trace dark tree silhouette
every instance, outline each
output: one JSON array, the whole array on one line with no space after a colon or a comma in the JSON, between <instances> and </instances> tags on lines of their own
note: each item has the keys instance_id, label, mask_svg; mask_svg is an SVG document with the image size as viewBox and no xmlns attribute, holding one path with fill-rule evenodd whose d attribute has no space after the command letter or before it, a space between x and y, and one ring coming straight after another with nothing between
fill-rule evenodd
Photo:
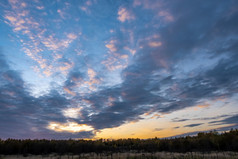
<instances>
[{"instance_id":1,"label":"dark tree silhouette","mask_svg":"<svg viewBox=\"0 0 238 159\"><path fill-rule=\"evenodd\" d=\"M7 155L19 154L28 155L26 154L40 155L54 153L61 154L59 155L68 154L77 154L93 152L97 154L104 152L110 153L117 152L126 152L130 151L139 152L157 152L161 151L176 152L193 152L226 151L234 151L238 152L238 129L233 130L233 129L228 132L220 133L213 131L206 133L202 132L197 134L197 136L191 136L175 138L171 138L163 139L155 138L143 140L141 139L130 139L106 140L102 139L98 140L45 140L46 139L38 140L29 140L31 139L24 140L14 139L0 140L0 154Z\"/></svg>"}]
</instances>

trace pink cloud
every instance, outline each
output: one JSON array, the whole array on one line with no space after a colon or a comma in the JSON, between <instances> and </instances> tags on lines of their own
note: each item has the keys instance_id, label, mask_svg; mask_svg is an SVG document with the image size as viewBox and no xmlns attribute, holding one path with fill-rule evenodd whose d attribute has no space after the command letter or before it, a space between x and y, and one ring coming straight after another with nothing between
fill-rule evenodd
<instances>
[{"instance_id":1,"label":"pink cloud","mask_svg":"<svg viewBox=\"0 0 238 159\"><path fill-rule=\"evenodd\" d=\"M71 87L71 89L78 90L80 90L81 93L83 93L95 91L97 90L96 87L101 82L100 79L96 78L97 73L92 69L90 68L88 68L88 78L89 78L88 80L78 79L74 78L73 80L76 84L76 86ZM66 92L72 95L71 90L67 89L65 89Z\"/></svg>"},{"instance_id":2,"label":"pink cloud","mask_svg":"<svg viewBox=\"0 0 238 159\"><path fill-rule=\"evenodd\" d=\"M36 8L40 10L43 10L44 8L44 6L37 6Z\"/></svg>"},{"instance_id":3,"label":"pink cloud","mask_svg":"<svg viewBox=\"0 0 238 159\"><path fill-rule=\"evenodd\" d=\"M134 0L133 5L134 7L141 6L146 9L159 9L157 8L161 7L162 3L161 5L161 1L147 0Z\"/></svg>"},{"instance_id":4,"label":"pink cloud","mask_svg":"<svg viewBox=\"0 0 238 159\"><path fill-rule=\"evenodd\" d=\"M115 40L111 40L108 44L104 45L112 52L116 52L117 50L116 45L117 41Z\"/></svg>"},{"instance_id":5,"label":"pink cloud","mask_svg":"<svg viewBox=\"0 0 238 159\"><path fill-rule=\"evenodd\" d=\"M107 102L105 103L109 106L113 106L113 102L117 101L115 100L117 99L109 96Z\"/></svg>"},{"instance_id":6,"label":"pink cloud","mask_svg":"<svg viewBox=\"0 0 238 159\"><path fill-rule=\"evenodd\" d=\"M54 56L54 59L55 61L62 58L64 56L61 54L56 53Z\"/></svg>"},{"instance_id":7,"label":"pink cloud","mask_svg":"<svg viewBox=\"0 0 238 159\"><path fill-rule=\"evenodd\" d=\"M59 9L58 8L57 12L63 20L64 19L65 19L66 14L63 10Z\"/></svg>"},{"instance_id":8,"label":"pink cloud","mask_svg":"<svg viewBox=\"0 0 238 159\"><path fill-rule=\"evenodd\" d=\"M118 11L118 20L122 22L134 20L135 18L135 16L125 8L120 8Z\"/></svg>"},{"instance_id":9,"label":"pink cloud","mask_svg":"<svg viewBox=\"0 0 238 159\"><path fill-rule=\"evenodd\" d=\"M87 6L93 5L91 4L93 3L89 0L85 3Z\"/></svg>"},{"instance_id":10,"label":"pink cloud","mask_svg":"<svg viewBox=\"0 0 238 159\"><path fill-rule=\"evenodd\" d=\"M169 12L165 11L160 11L158 15L162 17L163 17L166 22L170 22L174 21L174 18Z\"/></svg>"},{"instance_id":11,"label":"pink cloud","mask_svg":"<svg viewBox=\"0 0 238 159\"><path fill-rule=\"evenodd\" d=\"M87 8L82 6L83 7L80 7L81 10L87 12L88 9Z\"/></svg>"},{"instance_id":12,"label":"pink cloud","mask_svg":"<svg viewBox=\"0 0 238 159\"><path fill-rule=\"evenodd\" d=\"M149 9L155 11L153 12L157 12L159 17L162 17L164 21L169 22L170 22L174 21L174 17L169 11L165 11L164 9L164 5L162 1L145 0L134 0L133 5L134 7L141 6L145 9Z\"/></svg>"},{"instance_id":13,"label":"pink cloud","mask_svg":"<svg viewBox=\"0 0 238 159\"><path fill-rule=\"evenodd\" d=\"M52 36L54 35L50 35L47 37L42 36L40 37L41 43L43 43L45 47L49 48L48 49L56 52L57 51L68 48L71 43L77 38L77 35L73 34L74 33L69 33L67 36L67 38L63 39L60 40L54 37Z\"/></svg>"},{"instance_id":14,"label":"pink cloud","mask_svg":"<svg viewBox=\"0 0 238 159\"><path fill-rule=\"evenodd\" d=\"M93 69L89 68L88 69L88 75L91 81L92 80L93 80L96 75L96 73Z\"/></svg>"},{"instance_id":15,"label":"pink cloud","mask_svg":"<svg viewBox=\"0 0 238 159\"><path fill-rule=\"evenodd\" d=\"M24 3L21 3L22 8L23 7L26 7L27 5L27 4L23 2Z\"/></svg>"},{"instance_id":16,"label":"pink cloud","mask_svg":"<svg viewBox=\"0 0 238 159\"><path fill-rule=\"evenodd\" d=\"M136 49L130 49L129 47L125 47L123 48L127 50L133 55L135 55L136 51Z\"/></svg>"},{"instance_id":17,"label":"pink cloud","mask_svg":"<svg viewBox=\"0 0 238 159\"><path fill-rule=\"evenodd\" d=\"M148 45L151 47L158 47L162 45L162 43L158 41L151 41L153 42L149 42Z\"/></svg>"},{"instance_id":18,"label":"pink cloud","mask_svg":"<svg viewBox=\"0 0 238 159\"><path fill-rule=\"evenodd\" d=\"M4 17L6 18L4 19L6 19L12 23L15 23L17 21L16 17L15 17L8 15Z\"/></svg>"},{"instance_id":19,"label":"pink cloud","mask_svg":"<svg viewBox=\"0 0 238 159\"><path fill-rule=\"evenodd\" d=\"M109 54L107 59L103 61L102 62L103 66L104 64L106 68L110 71L112 71L125 68L128 64L128 60L129 56L127 54L123 54L117 53L118 50L116 45L118 45L119 41L118 41L114 39L112 40L111 40L105 45L109 50ZM132 54L135 53L134 50L127 48L129 47L124 47L124 49L128 49Z\"/></svg>"},{"instance_id":20,"label":"pink cloud","mask_svg":"<svg viewBox=\"0 0 238 159\"><path fill-rule=\"evenodd\" d=\"M49 70L45 70L43 71L44 75L46 75L48 77L52 75L52 72L48 69Z\"/></svg>"},{"instance_id":21,"label":"pink cloud","mask_svg":"<svg viewBox=\"0 0 238 159\"><path fill-rule=\"evenodd\" d=\"M134 7L139 6L142 4L141 0L134 0L133 5Z\"/></svg>"},{"instance_id":22,"label":"pink cloud","mask_svg":"<svg viewBox=\"0 0 238 159\"><path fill-rule=\"evenodd\" d=\"M66 63L63 63L60 67L59 65L59 69L63 74L67 75L69 70L73 67L74 64L70 64L65 62Z\"/></svg>"},{"instance_id":23,"label":"pink cloud","mask_svg":"<svg viewBox=\"0 0 238 159\"><path fill-rule=\"evenodd\" d=\"M89 9L89 8L92 4L93 3L89 0L87 1L86 1L84 5L80 6L79 8L86 13L89 14L91 13Z\"/></svg>"},{"instance_id":24,"label":"pink cloud","mask_svg":"<svg viewBox=\"0 0 238 159\"><path fill-rule=\"evenodd\" d=\"M77 95L76 94L76 93L69 90L69 88L65 87L64 86L64 91L73 96Z\"/></svg>"},{"instance_id":25,"label":"pink cloud","mask_svg":"<svg viewBox=\"0 0 238 159\"><path fill-rule=\"evenodd\" d=\"M121 55L120 58L124 59L128 59L129 56L124 54L125 55Z\"/></svg>"},{"instance_id":26,"label":"pink cloud","mask_svg":"<svg viewBox=\"0 0 238 159\"><path fill-rule=\"evenodd\" d=\"M69 33L67 36L68 38L73 40L77 38L77 35L73 34L74 33Z\"/></svg>"},{"instance_id":27,"label":"pink cloud","mask_svg":"<svg viewBox=\"0 0 238 159\"><path fill-rule=\"evenodd\" d=\"M127 55L127 57L125 56L120 56L118 56L124 60L119 60L119 58L117 57L112 56L110 57L101 63L104 64L109 71L114 71L119 69L123 69L123 68L127 67L128 63L127 59L129 57ZM127 58L126 59L123 59L123 57L125 58L125 57Z\"/></svg>"}]
</instances>

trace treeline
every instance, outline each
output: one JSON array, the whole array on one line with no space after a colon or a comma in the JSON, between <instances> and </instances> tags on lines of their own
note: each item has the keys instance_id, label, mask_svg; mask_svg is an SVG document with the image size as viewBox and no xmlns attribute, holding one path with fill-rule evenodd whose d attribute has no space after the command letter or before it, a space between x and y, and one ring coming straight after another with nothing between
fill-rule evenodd
<instances>
[{"instance_id":1,"label":"treeline","mask_svg":"<svg viewBox=\"0 0 238 159\"><path fill-rule=\"evenodd\" d=\"M156 152L160 151L177 152L193 152L200 151L198 152L219 151L234 151L238 152L238 129L228 131L220 134L218 132L214 131L207 133L198 133L197 136L190 136L175 138L166 139L162 139L156 138L143 140L141 139L129 139L107 140L103 139L97 140L46 140L29 140L31 139L24 140L10 139L4 140L0 140L0 154L8 155L17 154L34 154L34 155L55 153L60 154L77 154L95 152L93 153L112 152L110 153L119 152L126 152L130 151L139 152Z\"/></svg>"}]
</instances>

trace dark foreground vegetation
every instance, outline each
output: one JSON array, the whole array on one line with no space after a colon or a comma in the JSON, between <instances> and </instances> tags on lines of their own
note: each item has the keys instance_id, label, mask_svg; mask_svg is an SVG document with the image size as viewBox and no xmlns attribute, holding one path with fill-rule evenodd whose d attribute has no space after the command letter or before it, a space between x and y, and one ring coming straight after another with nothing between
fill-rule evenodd
<instances>
[{"instance_id":1,"label":"dark foreground vegetation","mask_svg":"<svg viewBox=\"0 0 238 159\"><path fill-rule=\"evenodd\" d=\"M62 155L65 154L79 155L83 153L93 153L98 154L108 152L112 153L135 152L146 152L153 153L162 151L183 153L194 152L230 151L238 152L238 129L232 130L219 134L218 132L214 131L207 133L199 133L195 136L191 137L191 136L175 138L166 139L162 139L156 138L144 140L138 139L128 139L110 140L106 140L102 139L93 141L94 140L29 140L31 139L24 140L10 139L4 140L0 140L0 154L5 155L30 154L34 155L51 154L53 153Z\"/></svg>"}]
</instances>

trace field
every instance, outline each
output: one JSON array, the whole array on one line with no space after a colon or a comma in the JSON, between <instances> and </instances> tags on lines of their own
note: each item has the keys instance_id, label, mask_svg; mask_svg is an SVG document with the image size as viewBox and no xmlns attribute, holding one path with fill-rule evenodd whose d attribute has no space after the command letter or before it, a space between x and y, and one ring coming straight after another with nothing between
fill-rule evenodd
<instances>
[{"instance_id":1,"label":"field","mask_svg":"<svg viewBox=\"0 0 238 159\"><path fill-rule=\"evenodd\" d=\"M98 154L94 153L86 153L79 155L72 155L70 154L61 156L56 154L44 155L24 155L26 156L20 155L2 155L1 154L0 159L47 159L238 159L238 153L236 152L218 152L204 153L198 152L180 153L160 152L156 152L158 153L102 153Z\"/></svg>"}]
</instances>

